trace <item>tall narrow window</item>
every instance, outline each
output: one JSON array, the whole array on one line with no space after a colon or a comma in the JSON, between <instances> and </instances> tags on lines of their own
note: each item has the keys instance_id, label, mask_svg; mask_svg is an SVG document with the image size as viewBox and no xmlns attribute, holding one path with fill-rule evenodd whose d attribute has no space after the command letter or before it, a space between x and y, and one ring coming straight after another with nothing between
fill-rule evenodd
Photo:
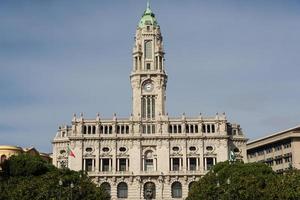
<instances>
[{"instance_id":1,"label":"tall narrow window","mask_svg":"<svg viewBox=\"0 0 300 200\"><path fill-rule=\"evenodd\" d=\"M121 158L120 160L119 158L119 171L126 171L126 159L125 158Z\"/></svg>"},{"instance_id":2,"label":"tall narrow window","mask_svg":"<svg viewBox=\"0 0 300 200\"><path fill-rule=\"evenodd\" d=\"M155 132L155 125L152 125L152 134L156 133Z\"/></svg>"},{"instance_id":3,"label":"tall narrow window","mask_svg":"<svg viewBox=\"0 0 300 200\"><path fill-rule=\"evenodd\" d=\"M85 170L88 171L92 171L93 169L93 160L91 159L85 159Z\"/></svg>"},{"instance_id":4,"label":"tall narrow window","mask_svg":"<svg viewBox=\"0 0 300 200\"><path fill-rule=\"evenodd\" d=\"M154 153L150 150L149 149L146 153L145 151L144 164L144 170L147 171L153 171L154 169L153 154Z\"/></svg>"},{"instance_id":5,"label":"tall narrow window","mask_svg":"<svg viewBox=\"0 0 300 200\"><path fill-rule=\"evenodd\" d=\"M155 118L155 98L156 97L152 96L152 118Z\"/></svg>"},{"instance_id":6,"label":"tall narrow window","mask_svg":"<svg viewBox=\"0 0 300 200\"><path fill-rule=\"evenodd\" d=\"M107 158L103 159L102 160L102 171L109 171L109 159Z\"/></svg>"},{"instance_id":7,"label":"tall narrow window","mask_svg":"<svg viewBox=\"0 0 300 200\"><path fill-rule=\"evenodd\" d=\"M204 124L202 124L202 132L205 133L206 133L206 125Z\"/></svg>"},{"instance_id":8,"label":"tall narrow window","mask_svg":"<svg viewBox=\"0 0 300 200\"><path fill-rule=\"evenodd\" d=\"M179 171L180 167L180 163L179 159L181 158L172 158L173 162L172 171Z\"/></svg>"},{"instance_id":9,"label":"tall narrow window","mask_svg":"<svg viewBox=\"0 0 300 200\"><path fill-rule=\"evenodd\" d=\"M211 129L212 129L212 133L215 133L215 125L213 123Z\"/></svg>"},{"instance_id":10,"label":"tall narrow window","mask_svg":"<svg viewBox=\"0 0 300 200\"><path fill-rule=\"evenodd\" d=\"M214 163L214 158L212 157L207 157L206 160L206 170L209 170L213 167Z\"/></svg>"},{"instance_id":11,"label":"tall narrow window","mask_svg":"<svg viewBox=\"0 0 300 200\"><path fill-rule=\"evenodd\" d=\"M192 171L196 170L196 158L189 158L189 163L190 169L188 169Z\"/></svg>"},{"instance_id":12,"label":"tall narrow window","mask_svg":"<svg viewBox=\"0 0 300 200\"><path fill-rule=\"evenodd\" d=\"M146 101L145 97L142 97L142 112L141 110L142 114L142 118L145 118L146 116Z\"/></svg>"},{"instance_id":13,"label":"tall narrow window","mask_svg":"<svg viewBox=\"0 0 300 200\"><path fill-rule=\"evenodd\" d=\"M147 59L151 59L152 57L152 41L151 40L147 40L146 42L145 40L145 58Z\"/></svg>"},{"instance_id":14,"label":"tall narrow window","mask_svg":"<svg viewBox=\"0 0 300 200\"><path fill-rule=\"evenodd\" d=\"M151 109L150 105L151 105L150 99L152 98L148 96L147 99L147 118L150 118Z\"/></svg>"},{"instance_id":15,"label":"tall narrow window","mask_svg":"<svg viewBox=\"0 0 300 200\"><path fill-rule=\"evenodd\" d=\"M207 124L207 133L210 133L210 124Z\"/></svg>"}]
</instances>

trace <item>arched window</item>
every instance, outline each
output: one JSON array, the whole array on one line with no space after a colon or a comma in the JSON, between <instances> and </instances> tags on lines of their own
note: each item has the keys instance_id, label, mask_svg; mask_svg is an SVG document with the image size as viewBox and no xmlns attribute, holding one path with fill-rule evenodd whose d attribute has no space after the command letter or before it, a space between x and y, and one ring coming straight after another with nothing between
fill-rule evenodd
<instances>
[{"instance_id":1,"label":"arched window","mask_svg":"<svg viewBox=\"0 0 300 200\"><path fill-rule=\"evenodd\" d=\"M174 182L171 187L172 189L172 198L182 198L182 186L180 182Z\"/></svg>"},{"instance_id":2,"label":"arched window","mask_svg":"<svg viewBox=\"0 0 300 200\"><path fill-rule=\"evenodd\" d=\"M118 184L117 189L117 197L120 198L127 198L128 196L128 187L126 183L124 182L122 182Z\"/></svg>"},{"instance_id":3,"label":"arched window","mask_svg":"<svg viewBox=\"0 0 300 200\"><path fill-rule=\"evenodd\" d=\"M104 192L110 196L111 194L111 187L109 183L105 182L103 183L102 183L100 187L104 190Z\"/></svg>"},{"instance_id":4,"label":"arched window","mask_svg":"<svg viewBox=\"0 0 300 200\"><path fill-rule=\"evenodd\" d=\"M155 185L153 182L148 182L144 184L144 199L155 199L156 194L156 190Z\"/></svg>"},{"instance_id":5,"label":"arched window","mask_svg":"<svg viewBox=\"0 0 300 200\"><path fill-rule=\"evenodd\" d=\"M188 188L188 189L190 193L192 186L193 188L193 185L197 184L195 183L197 182L193 181L189 183Z\"/></svg>"},{"instance_id":6,"label":"arched window","mask_svg":"<svg viewBox=\"0 0 300 200\"><path fill-rule=\"evenodd\" d=\"M154 169L153 153L153 151L149 150L145 152L144 159L144 170L147 171L153 171Z\"/></svg>"}]
</instances>

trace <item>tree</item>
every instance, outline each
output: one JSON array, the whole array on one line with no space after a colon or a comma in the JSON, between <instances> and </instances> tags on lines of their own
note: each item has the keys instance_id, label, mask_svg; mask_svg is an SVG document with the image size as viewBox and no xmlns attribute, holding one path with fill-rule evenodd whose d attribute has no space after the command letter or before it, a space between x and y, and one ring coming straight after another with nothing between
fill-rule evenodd
<instances>
[{"instance_id":1,"label":"tree","mask_svg":"<svg viewBox=\"0 0 300 200\"><path fill-rule=\"evenodd\" d=\"M19 155L17 156L13 156L4 162L2 166L3 172L1 175L0 188L0 200L4 199L19 200L19 199L26 200L52 200L60 198L63 200L71 199L71 195L73 200L105 200L110 199L109 195L100 187L96 186L84 172L77 172L67 169L57 169L52 165L35 156L25 155ZM61 182L61 185L58 183Z\"/></svg>"},{"instance_id":2,"label":"tree","mask_svg":"<svg viewBox=\"0 0 300 200\"><path fill-rule=\"evenodd\" d=\"M265 200L270 198L266 191L270 191L269 187L273 186L273 182L277 182L278 176L273 172L271 168L266 165L262 163L251 163L245 164L238 162L232 163L226 162L222 162L224 163L219 163L208 173L195 184L193 185L188 197L187 200L197 200L201 199L210 200L227 200L231 199L235 200L239 199L248 200L264 199Z\"/></svg>"}]
</instances>

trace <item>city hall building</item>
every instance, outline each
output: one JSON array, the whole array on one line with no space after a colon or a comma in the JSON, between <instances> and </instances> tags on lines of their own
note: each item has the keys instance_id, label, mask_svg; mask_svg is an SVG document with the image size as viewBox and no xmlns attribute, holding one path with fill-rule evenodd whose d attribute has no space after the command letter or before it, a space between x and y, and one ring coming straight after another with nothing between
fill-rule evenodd
<instances>
[{"instance_id":1,"label":"city hall building","mask_svg":"<svg viewBox=\"0 0 300 200\"><path fill-rule=\"evenodd\" d=\"M133 63L130 79L132 90L132 114L126 119L119 119L116 114L112 119L103 118L98 115L93 119L86 118L82 115L73 117L71 125L60 127L53 141L53 164L58 167L67 167L73 170L85 170L94 182L104 187L110 194L112 199L128 199L132 200L143 199L186 199L190 186L202 176L214 165L219 162L228 160L230 152L235 152L236 158L246 161L246 139L239 125L228 123L225 114L220 114L210 117L200 115L192 118L183 114L177 117L168 116L166 112L166 98L167 76L164 59L163 38L157 21L148 4L146 9L137 27L132 55ZM70 155L68 150L72 151L76 157Z\"/></svg>"}]
</instances>

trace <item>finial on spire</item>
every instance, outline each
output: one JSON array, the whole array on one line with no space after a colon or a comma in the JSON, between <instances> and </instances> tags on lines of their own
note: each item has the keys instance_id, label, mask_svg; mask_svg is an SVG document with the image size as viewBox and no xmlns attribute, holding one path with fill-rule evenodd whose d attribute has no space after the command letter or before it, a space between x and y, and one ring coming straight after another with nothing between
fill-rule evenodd
<instances>
[{"instance_id":1,"label":"finial on spire","mask_svg":"<svg viewBox=\"0 0 300 200\"><path fill-rule=\"evenodd\" d=\"M150 0L147 0L147 9L150 9Z\"/></svg>"}]
</instances>

